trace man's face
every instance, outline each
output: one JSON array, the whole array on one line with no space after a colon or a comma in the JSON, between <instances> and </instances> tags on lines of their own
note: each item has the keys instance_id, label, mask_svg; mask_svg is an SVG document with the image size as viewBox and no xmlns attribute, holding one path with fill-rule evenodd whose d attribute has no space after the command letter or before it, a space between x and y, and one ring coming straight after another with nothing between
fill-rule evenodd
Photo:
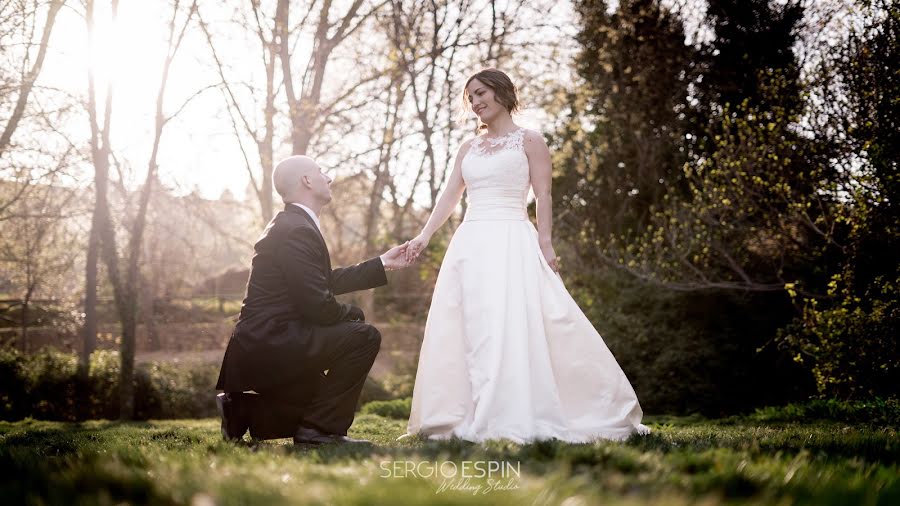
<instances>
[{"instance_id":1,"label":"man's face","mask_svg":"<svg viewBox=\"0 0 900 506\"><path fill-rule=\"evenodd\" d=\"M316 169L311 171L304 177L308 178L310 186L315 196L323 205L328 203L332 200L332 196L330 186L333 181L317 163Z\"/></svg>"}]
</instances>

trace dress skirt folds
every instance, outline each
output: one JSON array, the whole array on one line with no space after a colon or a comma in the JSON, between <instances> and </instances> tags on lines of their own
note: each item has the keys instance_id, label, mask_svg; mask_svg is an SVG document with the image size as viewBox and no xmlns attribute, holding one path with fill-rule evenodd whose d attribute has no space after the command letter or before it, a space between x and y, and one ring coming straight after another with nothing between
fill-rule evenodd
<instances>
[{"instance_id":1,"label":"dress skirt folds","mask_svg":"<svg viewBox=\"0 0 900 506\"><path fill-rule=\"evenodd\" d=\"M490 147L477 138L461 164L468 191L468 209L463 222L455 232L444 257L437 280L420 353L408 432L438 439L457 437L472 441L506 438L520 443L553 438L571 442L585 442L600 438L622 440L634 433L649 432L641 423L642 411L633 387L598 333L570 295L559 275L552 270L540 250L537 231L526 215L525 202L530 185L527 158L522 147L522 128L492 142Z\"/></svg>"}]
</instances>

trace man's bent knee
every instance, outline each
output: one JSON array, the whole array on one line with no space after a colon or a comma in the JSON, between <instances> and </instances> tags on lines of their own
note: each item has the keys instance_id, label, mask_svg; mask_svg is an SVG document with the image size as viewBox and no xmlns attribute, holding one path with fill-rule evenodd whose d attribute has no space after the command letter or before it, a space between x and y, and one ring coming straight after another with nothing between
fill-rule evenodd
<instances>
[{"instance_id":1,"label":"man's bent knee","mask_svg":"<svg viewBox=\"0 0 900 506\"><path fill-rule=\"evenodd\" d=\"M380 346L381 340L381 335L379 330L375 327L370 324L366 323L361 331L364 336L366 341L376 346Z\"/></svg>"},{"instance_id":2,"label":"man's bent knee","mask_svg":"<svg viewBox=\"0 0 900 506\"><path fill-rule=\"evenodd\" d=\"M381 335L377 328L367 323L361 323L358 332L358 339L360 339L360 344L373 348L376 352L380 349L381 339Z\"/></svg>"},{"instance_id":3,"label":"man's bent knee","mask_svg":"<svg viewBox=\"0 0 900 506\"><path fill-rule=\"evenodd\" d=\"M376 349L380 348L382 338L379 330L373 326L370 326L370 330L369 337L373 343Z\"/></svg>"}]
</instances>

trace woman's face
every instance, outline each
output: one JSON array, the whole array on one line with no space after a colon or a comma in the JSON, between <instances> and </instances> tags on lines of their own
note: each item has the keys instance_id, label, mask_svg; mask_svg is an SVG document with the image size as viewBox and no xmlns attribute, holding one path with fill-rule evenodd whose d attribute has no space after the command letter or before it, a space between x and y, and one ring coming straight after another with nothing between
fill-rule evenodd
<instances>
[{"instance_id":1,"label":"woman's face","mask_svg":"<svg viewBox=\"0 0 900 506\"><path fill-rule=\"evenodd\" d=\"M476 78L471 80L466 89L472 109L483 123L487 123L494 119L502 112L506 112L504 106L495 100L495 94L493 90Z\"/></svg>"}]
</instances>

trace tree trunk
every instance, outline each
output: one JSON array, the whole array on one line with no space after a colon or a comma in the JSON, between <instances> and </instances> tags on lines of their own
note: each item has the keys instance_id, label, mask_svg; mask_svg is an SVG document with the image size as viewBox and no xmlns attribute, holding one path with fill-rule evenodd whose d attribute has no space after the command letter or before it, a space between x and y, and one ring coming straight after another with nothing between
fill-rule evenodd
<instances>
[{"instance_id":1,"label":"tree trunk","mask_svg":"<svg viewBox=\"0 0 900 506\"><path fill-rule=\"evenodd\" d=\"M279 0L277 6L275 24L280 30L280 41L279 51L284 79L284 87L289 109L291 125L292 155L307 155L319 118L323 86L325 82L326 69L333 52L355 28L350 28L363 2L359 0L354 0L337 22L330 22L332 2L327 0L321 6L315 32L313 36L311 60L307 66L299 96L295 90L291 65L291 54L288 42L290 11L290 0ZM365 18L374 14L374 9L361 16L356 26ZM331 36L328 32L337 25Z\"/></svg>"},{"instance_id":2,"label":"tree trunk","mask_svg":"<svg viewBox=\"0 0 900 506\"><path fill-rule=\"evenodd\" d=\"M86 264L84 311L84 320L82 330L82 346L79 364L79 372L84 378L89 374L90 364L90 357L96 347L97 325L97 291L99 244L99 212L95 204L89 239Z\"/></svg>"},{"instance_id":3,"label":"tree trunk","mask_svg":"<svg viewBox=\"0 0 900 506\"><path fill-rule=\"evenodd\" d=\"M110 216L108 200L108 189L110 162L109 148L113 89L110 82L107 87L103 114L104 118L102 128L99 120L93 67L88 68L88 109L91 131L91 154L95 172L95 189L96 195L95 212L101 256L107 269L107 274L113 287L115 303L122 323L123 339L126 332L124 319L122 321L124 298L124 288L119 275L119 261L114 227ZM87 13L86 20L88 27L89 50L94 51L94 2L89 0L86 7ZM113 22L116 18L118 1L114 0L112 4ZM128 387L120 386L120 393L122 388L132 389L129 376ZM125 406L120 406L120 415L125 412ZM131 412L127 411L129 419ZM123 370L125 369L123 358ZM130 402L126 405L131 406Z\"/></svg>"},{"instance_id":4,"label":"tree trunk","mask_svg":"<svg viewBox=\"0 0 900 506\"><path fill-rule=\"evenodd\" d=\"M198 13L199 23L209 46L226 94L226 102L234 131L237 136L242 129L254 140L260 161L261 174L258 180L246 152L244 154L253 189L260 206L260 215L264 224L270 221L274 213L272 175L274 164L274 139L277 90L275 79L275 72L280 52L282 34L288 32L285 23L286 8L279 3L275 16L275 25L271 38L265 38L261 24L253 30L263 44L262 57L266 78L265 106L263 111L264 127L261 133L247 121L248 113L242 107L237 98L225 73L223 62L219 56L210 31ZM251 2L254 16L258 22L262 17L259 2ZM242 144L238 138L238 146L244 151Z\"/></svg>"},{"instance_id":5,"label":"tree trunk","mask_svg":"<svg viewBox=\"0 0 900 506\"><path fill-rule=\"evenodd\" d=\"M129 314L123 315L122 328L122 340L120 350L120 383L119 387L120 409L120 419L125 420L130 420L134 418L134 363L136 335L136 320L134 312L129 312ZM129 294L129 301L127 305L132 308L136 300L132 300L131 294Z\"/></svg>"},{"instance_id":6,"label":"tree trunk","mask_svg":"<svg viewBox=\"0 0 900 506\"><path fill-rule=\"evenodd\" d=\"M28 329L27 320L28 316L29 302L27 298L23 302L22 306L20 326L21 330L20 345L22 353L25 354L29 352L28 339Z\"/></svg>"},{"instance_id":7,"label":"tree trunk","mask_svg":"<svg viewBox=\"0 0 900 506\"><path fill-rule=\"evenodd\" d=\"M148 350L157 351L162 348L160 341L158 328L156 324L154 306L154 302L157 291L157 282L155 274L151 274L154 278L144 285L142 292L142 299L140 303L140 307L146 335L146 345Z\"/></svg>"}]
</instances>

